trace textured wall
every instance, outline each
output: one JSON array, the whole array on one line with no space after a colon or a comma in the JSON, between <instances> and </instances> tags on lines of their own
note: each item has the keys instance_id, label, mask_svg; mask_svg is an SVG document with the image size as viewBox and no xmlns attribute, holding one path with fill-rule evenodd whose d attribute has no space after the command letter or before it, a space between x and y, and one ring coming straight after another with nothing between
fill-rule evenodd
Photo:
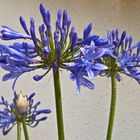
<instances>
[{"instance_id":1,"label":"textured wall","mask_svg":"<svg viewBox=\"0 0 140 140\"><path fill-rule=\"evenodd\" d=\"M67 9L69 15L72 19L72 24L76 27L78 32L82 33L83 28L91 21L94 25L94 32L101 35L105 35L107 29L119 28L122 30L127 30L134 38L134 40L138 40L140 35L140 16L139 12L140 0L134 0L133 1L127 0L69 0L26 0L0 0L0 25L6 25L18 30L18 31L22 31L19 24L18 19L20 15L23 15L28 22L31 15L36 19L36 25L39 25L41 23L41 19L38 8L40 2L44 3L47 8L51 11L52 15L52 24L56 17L56 13L58 9ZM63 105L64 110L65 126L66 140L104 140L106 132L108 115L109 114L110 94L110 79L106 78L102 78L98 77L93 80L96 85L95 90L91 91L82 87L81 95L75 95L75 83L69 80L69 74L65 71L61 72ZM122 76L122 82L118 84L117 108L116 115L114 131L113 136L113 140L140 140L140 94L139 92L140 88L138 84L132 79ZM42 101L42 107L47 107L52 109L52 112L45 124L45 123L40 124L36 129L29 129L31 140L57 140L57 136L55 114L54 94L53 87L53 81L51 73L45 78L39 82L32 81L32 76L36 73L43 73L40 71L37 72L23 75L19 80L16 86L16 90L21 90L27 94L35 90L37 94L36 99ZM10 102L12 95L11 88L12 80L7 82L0 82L0 95L5 95ZM16 126L7 136L3 137L0 132L0 139L5 140L15 140ZM1 78L5 71L0 71L0 78Z\"/></svg>"}]
</instances>

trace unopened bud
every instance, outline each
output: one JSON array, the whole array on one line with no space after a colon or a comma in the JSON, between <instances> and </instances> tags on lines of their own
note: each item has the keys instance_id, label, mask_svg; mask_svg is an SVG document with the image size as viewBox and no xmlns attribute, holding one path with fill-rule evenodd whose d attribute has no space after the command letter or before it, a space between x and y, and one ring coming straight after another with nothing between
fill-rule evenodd
<instances>
[{"instance_id":1,"label":"unopened bud","mask_svg":"<svg viewBox=\"0 0 140 140\"><path fill-rule=\"evenodd\" d=\"M25 96L24 98L21 92L18 94L18 97L16 101L16 105L18 113L21 114L26 114L28 110L29 104Z\"/></svg>"}]
</instances>

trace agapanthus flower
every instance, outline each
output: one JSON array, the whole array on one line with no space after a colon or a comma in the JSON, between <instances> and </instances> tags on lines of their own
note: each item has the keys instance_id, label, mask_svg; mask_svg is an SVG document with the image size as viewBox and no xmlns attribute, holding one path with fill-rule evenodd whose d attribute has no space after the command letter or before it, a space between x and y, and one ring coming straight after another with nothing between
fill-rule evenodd
<instances>
[{"instance_id":1,"label":"agapanthus flower","mask_svg":"<svg viewBox=\"0 0 140 140\"><path fill-rule=\"evenodd\" d=\"M3 98L5 97L1 97L0 106L0 129L2 129L3 135L6 135L17 123L17 121L20 122L22 117L24 117L27 126L34 127L38 125L39 123L39 122L43 121L47 119L46 114L50 113L52 111L49 109L38 109L40 102L39 101L35 103L33 98L35 95L35 93L33 93L29 96L23 96L21 92L18 96L15 92L14 94L15 96L12 103L10 104ZM42 116L43 115L45 116Z\"/></svg>"},{"instance_id":2,"label":"agapanthus flower","mask_svg":"<svg viewBox=\"0 0 140 140\"><path fill-rule=\"evenodd\" d=\"M121 79L120 73L122 73L135 79L140 83L140 73L139 69L140 65L140 42L135 43L137 44L132 44L132 36L128 37L127 35L126 37L126 32L124 31L119 37L119 30L118 29L108 32L107 37L108 38L110 43L113 43L115 47L113 48L112 49L113 54L116 58L117 59L113 59L110 57L103 57L100 61L110 69L105 70L104 73L105 74L110 75L111 69L113 68L116 72L116 77L119 82ZM115 63L113 62L114 60L115 62Z\"/></svg>"},{"instance_id":3,"label":"agapanthus flower","mask_svg":"<svg viewBox=\"0 0 140 140\"><path fill-rule=\"evenodd\" d=\"M55 29L56 30L52 31L51 23L51 19L50 12L44 8L43 4L40 4L40 7L39 7L43 22L38 29L40 36L41 37L37 37L36 32L35 26L35 22L33 18L30 19L30 28L28 28L25 21L23 17L20 17L20 22L26 34L20 33L8 27L4 26L1 32L1 40L12 40L23 39L23 43L14 43L11 45L0 45L0 54L1 52L0 61L0 66L5 70L10 72L8 74L4 75L3 80L16 79L23 73L32 71L40 68L46 71L43 75L36 75L32 78L37 81L42 79L52 68L54 73L58 68L68 70L72 72L78 80L76 80L78 93L80 89L80 85L84 85L90 88L93 88L93 86L88 86L88 82L87 77L92 78L106 68L103 64L95 64L95 60L100 57L106 55L111 55L113 58L114 56L112 53L111 48L115 46L111 43L109 43L109 38L98 37L100 36L91 33L92 29L92 25L91 23L84 29L83 33L83 37L80 38L76 31L74 27L70 27L71 23L71 20L68 15L66 10L59 10L57 14L57 18L55 24ZM31 40L33 42L32 44L28 43L28 40ZM75 71L72 70L74 66ZM77 76L74 74L78 72Z\"/></svg>"}]
</instances>

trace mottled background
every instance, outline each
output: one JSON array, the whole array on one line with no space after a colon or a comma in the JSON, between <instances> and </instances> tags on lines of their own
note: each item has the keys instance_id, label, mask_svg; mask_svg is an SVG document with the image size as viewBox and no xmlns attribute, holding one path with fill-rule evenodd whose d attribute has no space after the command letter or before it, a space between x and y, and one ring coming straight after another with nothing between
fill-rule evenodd
<instances>
[{"instance_id":1,"label":"mottled background","mask_svg":"<svg viewBox=\"0 0 140 140\"><path fill-rule=\"evenodd\" d=\"M30 16L35 17L37 27L42 21L38 8L40 2L44 3L44 4L51 12L52 19L52 23L54 23L54 19L56 19L56 14L58 9L67 9L68 13L72 20L72 24L76 27L77 31L81 34L83 29L88 23L92 22L94 26L94 33L104 36L106 33L106 29L110 30L118 27L121 31L126 30L128 35L132 35L135 41L140 39L140 0L55 0L0 0L0 24L9 26L17 30L22 32L22 28L20 27L18 19L20 15L23 15L28 22L29 23ZM69 80L69 73L62 71L61 74L62 88L62 92L64 115L66 140L105 140L106 131L108 119L110 100L110 79L98 77L94 79L96 87L93 91L83 88L80 95L76 95L75 90L75 83ZM117 107L115 123L113 136L113 140L140 140L140 94L139 92L140 88L136 81L130 78L122 76L122 81L118 84ZM33 73L26 74L21 77L17 83L16 88L18 90L22 90L26 95L36 90L36 100L42 100L42 107L51 108L52 112L49 116L47 121L41 124L35 129L29 129L30 137L31 140L57 140L57 135L55 111L54 95L52 74L51 73L45 78L39 82L32 81L32 76L36 73L42 73L42 71L37 71ZM0 95L4 95L10 102L13 96L11 91L11 87L12 81L6 82L0 82ZM0 135L0 140L16 140L16 126L7 136L3 137L1 132ZM0 70L0 79L5 72Z\"/></svg>"}]
</instances>

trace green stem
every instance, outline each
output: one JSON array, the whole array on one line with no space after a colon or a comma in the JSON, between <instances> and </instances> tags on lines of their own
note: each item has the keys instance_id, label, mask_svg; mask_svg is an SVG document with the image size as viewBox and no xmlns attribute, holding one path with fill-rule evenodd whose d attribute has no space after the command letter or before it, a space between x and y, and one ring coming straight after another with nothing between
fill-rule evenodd
<instances>
[{"instance_id":1,"label":"green stem","mask_svg":"<svg viewBox=\"0 0 140 140\"><path fill-rule=\"evenodd\" d=\"M21 124L18 120L17 125L17 140L21 140Z\"/></svg>"},{"instance_id":2,"label":"green stem","mask_svg":"<svg viewBox=\"0 0 140 140\"><path fill-rule=\"evenodd\" d=\"M59 73L59 69L57 69L57 71L53 74L54 76L54 83L55 97L56 109L57 121L58 135L59 140L65 140L64 133L63 118L62 104L61 93L60 80Z\"/></svg>"},{"instance_id":3,"label":"green stem","mask_svg":"<svg viewBox=\"0 0 140 140\"><path fill-rule=\"evenodd\" d=\"M112 138L113 128L115 115L116 105L116 98L117 88L117 84L115 74L116 76L115 72L113 72L111 78L112 93L111 97L112 96L111 98L110 111L109 119L108 128L106 140L111 140Z\"/></svg>"},{"instance_id":4,"label":"green stem","mask_svg":"<svg viewBox=\"0 0 140 140\"><path fill-rule=\"evenodd\" d=\"M22 118L22 123L24 132L25 140L29 140L29 137L27 127L26 122L23 116Z\"/></svg>"}]
</instances>

